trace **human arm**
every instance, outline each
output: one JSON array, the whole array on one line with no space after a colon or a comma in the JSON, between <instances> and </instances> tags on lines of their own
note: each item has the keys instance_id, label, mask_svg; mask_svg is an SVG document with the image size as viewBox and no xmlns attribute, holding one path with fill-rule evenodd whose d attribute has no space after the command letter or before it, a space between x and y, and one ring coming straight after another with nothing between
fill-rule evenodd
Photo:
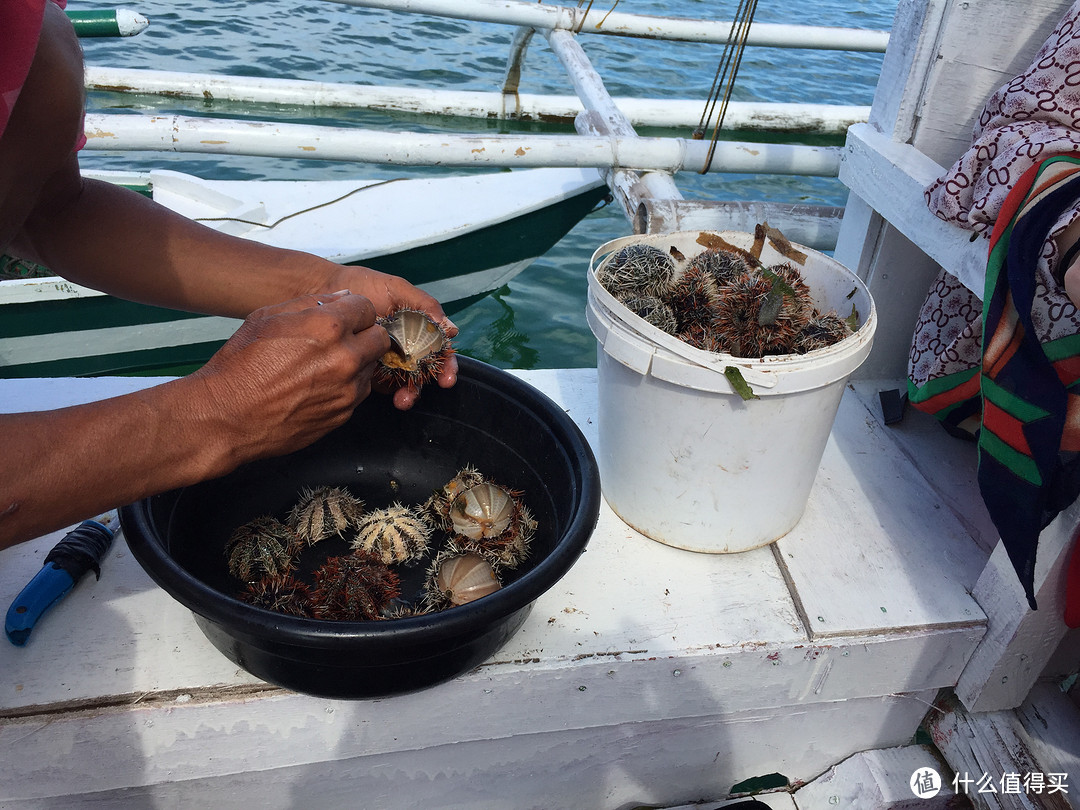
<instances>
[{"instance_id":1,"label":"human arm","mask_svg":"<svg viewBox=\"0 0 1080 810\"><path fill-rule=\"evenodd\" d=\"M358 295L319 295L268 307L255 312L206 366L191 375L135 393L85 405L49 411L0 415L5 475L0 485L0 549L62 527L89 516L148 495L225 474L244 462L298 450L346 421L369 390L374 361L390 347L384 330L369 328L376 316L370 302Z\"/></svg>"},{"instance_id":2,"label":"human arm","mask_svg":"<svg viewBox=\"0 0 1080 810\"><path fill-rule=\"evenodd\" d=\"M0 246L14 255L39 262L66 278L122 298L176 309L242 318L258 308L304 295L348 290L367 297L381 316L402 305L424 310L441 322L451 336L457 332L435 300L403 279L360 267L344 267L307 253L283 250L222 234L183 217L131 191L103 182L83 179L72 148L81 125L82 93L82 61L78 43L63 12L47 3L37 51L11 119L0 140ZM451 361L438 381L441 386L453 385L457 366ZM393 396L398 407L409 407L416 395L401 390Z\"/></svg>"}]
</instances>

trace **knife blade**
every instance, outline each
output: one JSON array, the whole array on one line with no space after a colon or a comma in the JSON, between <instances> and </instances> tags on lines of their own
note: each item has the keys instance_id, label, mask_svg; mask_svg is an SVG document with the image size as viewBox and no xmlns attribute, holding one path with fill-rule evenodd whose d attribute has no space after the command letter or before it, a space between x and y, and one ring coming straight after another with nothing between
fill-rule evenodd
<instances>
[{"instance_id":1,"label":"knife blade","mask_svg":"<svg viewBox=\"0 0 1080 810\"><path fill-rule=\"evenodd\" d=\"M69 533L48 553L40 570L22 590L7 611L5 629L8 638L15 646L25 646L34 627L44 614L62 600L88 571L93 570L100 580L100 563L108 551L119 528L119 514L114 511L83 522Z\"/></svg>"}]
</instances>

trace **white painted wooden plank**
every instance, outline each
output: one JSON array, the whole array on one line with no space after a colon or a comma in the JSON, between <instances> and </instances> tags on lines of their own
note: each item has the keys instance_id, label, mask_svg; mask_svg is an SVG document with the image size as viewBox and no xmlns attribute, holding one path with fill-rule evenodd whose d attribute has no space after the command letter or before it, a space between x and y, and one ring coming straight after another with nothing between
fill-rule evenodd
<instances>
[{"instance_id":1,"label":"white painted wooden plank","mask_svg":"<svg viewBox=\"0 0 1080 810\"><path fill-rule=\"evenodd\" d=\"M148 349L185 345L229 339L243 321L224 317L196 317L154 323L57 332L47 334L0 338L0 366L50 362L69 358L90 357Z\"/></svg>"},{"instance_id":2,"label":"white painted wooden plank","mask_svg":"<svg viewBox=\"0 0 1080 810\"><path fill-rule=\"evenodd\" d=\"M806 639L784 582L768 549L736 558L694 555L659 544L634 533L605 507L588 552L565 579L537 603L531 618L500 660L537 657L530 650L543 648L545 661L571 660L582 654L607 655L622 650L649 649L654 657L710 647L801 643ZM2 699L5 707L36 705L105 695L253 682L228 665L204 640L185 610L151 585L120 543L110 557L100 582L84 583L49 618L24 649L0 645L0 665L17 687ZM12 597L31 576L58 534L0 552L0 583ZM555 377L582 377L584 381L556 387L557 397L575 391L576 400L566 404L571 414L595 438L595 382L591 388L584 380L595 380L595 370L577 374L562 372ZM75 678L49 667L49 662L85 647L92 651ZM161 645L180 648L183 660L177 664L158 655ZM0 383L0 390L32 390L33 381L10 381ZM134 667L128 684L114 679L110 673ZM75 402L91 389L85 384L70 396ZM554 386L550 371L537 377ZM18 404L19 398L4 398L9 407Z\"/></svg>"},{"instance_id":3,"label":"white painted wooden plank","mask_svg":"<svg viewBox=\"0 0 1080 810\"><path fill-rule=\"evenodd\" d=\"M965 790L978 810L1071 810L1077 794L1077 775L1080 771L1077 743L1080 727L1079 712L1064 695L1053 695L1056 685L1040 682L1022 708L1015 711L967 712L956 702L943 703L944 711L931 713L927 719L927 727L935 744L959 778L972 780ZM1002 780L1014 776L1024 779L1029 773L1041 776L1044 788L1039 792L1025 791L1022 782L1018 789L1003 790ZM1051 774L1057 774L1056 781L1064 781L1065 791L1049 789ZM991 781L996 792L980 791L979 779Z\"/></svg>"},{"instance_id":4,"label":"white painted wooden plank","mask_svg":"<svg viewBox=\"0 0 1080 810\"><path fill-rule=\"evenodd\" d=\"M1074 783L1069 795L1080 795L1080 708L1062 689L1059 680L1041 680L1033 687L1025 701L1014 713L1029 738L1033 755L1047 772L1064 773L1070 774Z\"/></svg>"},{"instance_id":5,"label":"white painted wooden plank","mask_svg":"<svg viewBox=\"0 0 1080 810\"><path fill-rule=\"evenodd\" d=\"M985 621L985 615L964 588L964 576L956 573L983 557L963 525L922 476L908 466L897 464L897 449L873 416L855 397L843 397L805 514L797 526L776 544L777 555L791 581L813 639L825 639L835 635L869 634L938 625L975 626Z\"/></svg>"},{"instance_id":6,"label":"white painted wooden plank","mask_svg":"<svg viewBox=\"0 0 1080 810\"><path fill-rule=\"evenodd\" d=\"M981 237L975 242L970 241L970 232L940 220L931 213L925 203L922 192L924 187L944 173L944 168L911 146L894 142L867 123L851 127L841 159L840 180L932 259L959 279L979 297L983 295L987 242ZM919 291L925 298L925 288Z\"/></svg>"},{"instance_id":7,"label":"white painted wooden plank","mask_svg":"<svg viewBox=\"0 0 1080 810\"><path fill-rule=\"evenodd\" d=\"M972 593L988 616L988 632L957 683L956 694L969 711L980 712L1014 708L1022 702L1055 653L1067 630L1063 620L1066 575L1070 555L1080 522L1080 503L1075 503L1059 515L1040 535L1035 574L1035 594L1039 610L1031 609L1003 545L998 544Z\"/></svg>"},{"instance_id":8,"label":"white painted wooden plank","mask_svg":"<svg viewBox=\"0 0 1080 810\"><path fill-rule=\"evenodd\" d=\"M59 278L52 279L8 279L0 280L0 304L31 303L46 300L103 296L102 292L78 285Z\"/></svg>"},{"instance_id":9,"label":"white painted wooden plank","mask_svg":"<svg viewBox=\"0 0 1080 810\"><path fill-rule=\"evenodd\" d=\"M828 772L796 791L795 801L800 810L814 810L818 808L839 807L849 810L949 810L957 806L956 795L951 786L941 778L943 769L939 754L924 744L861 752L834 766ZM918 796L913 790L912 781L915 774L924 773L929 769L937 774L939 792L933 796Z\"/></svg>"},{"instance_id":10,"label":"white painted wooden plank","mask_svg":"<svg viewBox=\"0 0 1080 810\"><path fill-rule=\"evenodd\" d=\"M895 228L875 214L866 225L862 240L857 235L855 244L845 243L842 251L838 243L836 257L853 268L866 282L875 301L878 314L878 325L870 355L857 372L857 376L903 380L906 376L913 328L932 282L939 270L938 265ZM866 204L853 192L848 199L848 211L866 209ZM846 213L841 235L849 229ZM850 225L857 232L860 227L859 218Z\"/></svg>"},{"instance_id":11,"label":"white painted wooden plank","mask_svg":"<svg viewBox=\"0 0 1080 810\"><path fill-rule=\"evenodd\" d=\"M0 776L0 798L99 790L104 801L236 796L272 807L299 798L336 798L338 790L367 790L382 798L391 784L400 790L379 806L409 806L436 790L442 806L470 806L479 784L497 802L514 790L548 792L549 807L577 807L582 797L601 796L587 806L613 807L638 798L667 803L720 795L737 781L774 770L804 780L860 748L900 744L908 739L938 688L953 683L983 629L951 626L809 642L770 550L734 555L699 555L658 544L627 528L604 506L597 536L574 569L538 602L525 626L490 662L436 689L375 701L326 701L263 686L225 661L201 635L187 611L153 586L120 543L105 564L101 582L85 582L50 615L26 648L0 647L0 668L7 676L0 695L0 742L8 768ZM144 379L1 382L0 401L10 410L31 397L43 406L60 406L147 384ZM520 372L562 405L593 442L596 437L595 370ZM13 592L35 571L57 534L0 553L0 589ZM62 806L63 799L44 800L38 806Z\"/></svg>"},{"instance_id":12,"label":"white painted wooden plank","mask_svg":"<svg viewBox=\"0 0 1080 810\"><path fill-rule=\"evenodd\" d=\"M976 443L948 435L933 416L908 406L901 421L884 427L883 432L895 444L897 453L922 475L965 527L985 555L981 558L975 554L963 560L963 567L956 570L968 591L974 587L985 563L999 539L997 530L989 516L982 499L977 478L978 455ZM904 391L903 380L894 379L876 380L857 380L852 386L870 413L881 418L879 391L894 389Z\"/></svg>"},{"instance_id":13,"label":"white painted wooden plank","mask_svg":"<svg viewBox=\"0 0 1080 810\"><path fill-rule=\"evenodd\" d=\"M51 806L22 803L62 796L90 796L106 806L336 807L356 804L390 810L409 808L623 808L640 804L672 804L726 796L737 782L777 772L794 782L808 779L860 748L901 745L916 725L933 693L824 703L814 712L793 709L725 714L722 706L699 699L690 718L611 722L583 730L573 724L574 708L594 701L594 691L581 692L570 681L556 703L536 705L502 717L480 689L469 695L441 691L380 701L352 703L329 702L295 696L217 703L186 702L21 720L0 725L0 745L6 766L0 773L0 795L8 806ZM609 702L652 706L660 695L619 691L617 678L609 685ZM490 713L491 734L474 739L455 733L457 725ZM556 711L571 721L566 727L543 732L530 721Z\"/></svg>"},{"instance_id":14,"label":"white painted wooden plank","mask_svg":"<svg viewBox=\"0 0 1080 810\"><path fill-rule=\"evenodd\" d=\"M892 140L909 143L916 125L920 91L926 74L935 57L938 30L949 0L899 0L892 27L893 33L882 64L871 110L870 122Z\"/></svg>"},{"instance_id":15,"label":"white painted wooden plank","mask_svg":"<svg viewBox=\"0 0 1080 810\"><path fill-rule=\"evenodd\" d=\"M948 2L937 36L936 48L931 59L922 66L926 72L922 80L909 85L908 93L917 94L916 128L911 143L931 159L949 166L969 148L973 125L987 98L1002 85L1027 67L1033 56L1070 6L1073 0L1036 0L1019 4L1012 0L981 0L977 2Z\"/></svg>"},{"instance_id":16,"label":"white painted wooden plank","mask_svg":"<svg viewBox=\"0 0 1080 810\"><path fill-rule=\"evenodd\" d=\"M928 688L953 682L980 633L977 617L966 617L968 627L953 631L956 617L947 613L927 623L944 629L940 632L890 634L902 621L883 613L877 626L883 644L849 645L834 637L821 649L809 650L803 626L771 552L766 548L738 555L698 555L656 543L627 528L605 507L588 551L565 579L539 600L527 624L487 669L489 674L522 678L536 670L549 671L583 659L683 660L729 672L731 651L756 650L751 673L728 697L756 705L764 698L752 694L759 684L774 681L780 690L810 701L842 698L864 688L879 693ZM13 684L2 699L8 710L72 700L90 701L102 696L241 685L256 682L233 668L204 640L185 609L155 589L119 543L106 565L101 582L86 582L55 610L26 648L0 647L0 663ZM592 442L596 437L595 370L523 372L562 403ZM0 581L13 595L37 568L56 535L0 553ZM44 384L38 407L82 400L109 390L128 390L138 382L86 380L62 390L55 380ZM49 665L52 661L70 656L85 660L75 678ZM38 381L0 382L0 391L33 391ZM32 395L0 399L11 409ZM904 662L923 662L920 667L904 666ZM837 636L836 624L825 627Z\"/></svg>"},{"instance_id":17,"label":"white painted wooden plank","mask_svg":"<svg viewBox=\"0 0 1080 810\"><path fill-rule=\"evenodd\" d=\"M753 799L765 805L772 810L798 810L793 797L791 793L780 791L762 794L754 794ZM747 801L745 797L733 799L726 799L721 801L689 804L681 804L676 807L667 807L662 810L739 810L738 803Z\"/></svg>"}]
</instances>

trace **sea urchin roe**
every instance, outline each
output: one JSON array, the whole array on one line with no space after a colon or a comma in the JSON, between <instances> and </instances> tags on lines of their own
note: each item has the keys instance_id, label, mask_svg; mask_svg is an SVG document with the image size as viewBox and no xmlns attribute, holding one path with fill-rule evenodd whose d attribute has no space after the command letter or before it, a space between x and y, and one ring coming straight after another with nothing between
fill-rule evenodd
<instances>
[{"instance_id":1,"label":"sea urchin roe","mask_svg":"<svg viewBox=\"0 0 1080 810\"><path fill-rule=\"evenodd\" d=\"M394 347L380 358L375 371L375 380L395 388L404 388L417 392L425 383L437 378L447 359L454 352L449 338L440 326L422 311L404 308L397 311L387 318L380 319L376 322L386 329L392 340Z\"/></svg>"}]
</instances>

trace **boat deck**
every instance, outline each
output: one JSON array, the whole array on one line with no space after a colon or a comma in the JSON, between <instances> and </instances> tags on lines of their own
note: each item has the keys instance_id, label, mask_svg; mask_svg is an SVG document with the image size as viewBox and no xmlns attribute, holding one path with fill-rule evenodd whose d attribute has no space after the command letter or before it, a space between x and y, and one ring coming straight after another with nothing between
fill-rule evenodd
<instances>
[{"instance_id":1,"label":"boat deck","mask_svg":"<svg viewBox=\"0 0 1080 810\"><path fill-rule=\"evenodd\" d=\"M878 385L870 381L846 391L804 518L775 545L733 555L704 555L663 546L628 528L605 504L587 550L567 576L538 600L523 628L492 660L453 681L415 694L368 701L327 701L272 687L239 670L208 643L186 609L155 586L119 540L103 565L101 581L85 580L39 625L26 648L0 644L0 749L7 766L0 777L0 802L60 807L72 791L121 804L210 802L271 808L356 799L371 807L615 807L721 798L733 791L808 782L855 751L907 744L940 689L953 685L985 630L986 616L969 594L997 537L980 514L972 446L946 437L930 419L910 410L901 424L885 427L879 418ZM52 408L120 393L154 382L144 378L0 380L0 411ZM595 369L516 372L562 405L596 447L598 418ZM14 599L60 533L0 552L0 592Z\"/></svg>"}]
</instances>

